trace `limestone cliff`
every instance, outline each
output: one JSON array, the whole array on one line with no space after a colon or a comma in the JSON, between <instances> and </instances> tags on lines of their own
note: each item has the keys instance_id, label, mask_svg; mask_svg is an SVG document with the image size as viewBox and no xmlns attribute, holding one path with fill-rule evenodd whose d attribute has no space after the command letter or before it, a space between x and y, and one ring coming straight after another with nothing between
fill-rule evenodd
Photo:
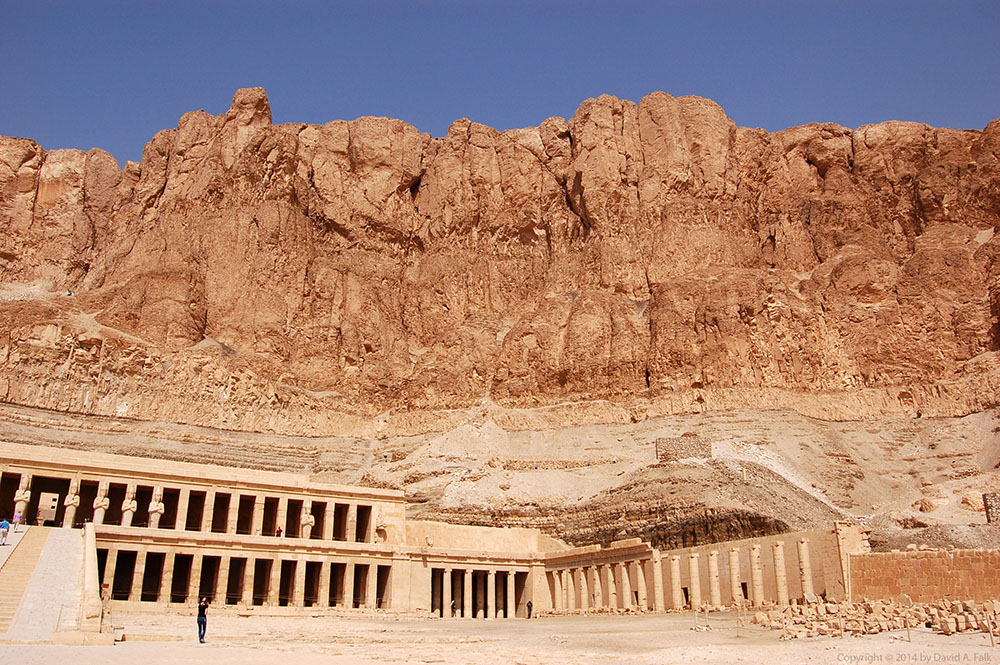
<instances>
[{"instance_id":1,"label":"limestone cliff","mask_svg":"<svg viewBox=\"0 0 1000 665\"><path fill-rule=\"evenodd\" d=\"M850 419L905 414L960 415L997 405L1000 334L1000 119L975 132L895 122L852 129L824 123L772 133L737 126L710 100L653 93L637 104L607 96L585 101L572 119L550 118L538 127L501 132L461 119L437 139L399 120L368 118L317 125L273 125L263 89L238 90L230 110L216 118L201 111L184 114L176 128L159 132L124 171L105 151L44 150L28 139L0 138L0 401L64 410L293 434L408 432L447 427L452 410L486 405L512 408L587 403L564 419L610 421L715 409L789 407L809 415Z\"/></svg>"}]
</instances>

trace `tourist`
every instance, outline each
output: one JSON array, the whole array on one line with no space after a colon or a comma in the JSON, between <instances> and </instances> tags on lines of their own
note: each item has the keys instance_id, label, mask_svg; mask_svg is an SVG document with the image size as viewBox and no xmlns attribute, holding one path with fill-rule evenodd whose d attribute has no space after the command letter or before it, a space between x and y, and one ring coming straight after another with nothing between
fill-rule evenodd
<instances>
[{"instance_id":1,"label":"tourist","mask_svg":"<svg viewBox=\"0 0 1000 665\"><path fill-rule=\"evenodd\" d=\"M10 528L10 522L4 517L0 523L0 545L6 545L7 536Z\"/></svg>"},{"instance_id":2,"label":"tourist","mask_svg":"<svg viewBox=\"0 0 1000 665\"><path fill-rule=\"evenodd\" d=\"M282 537L283 533L283 531L281 527L279 527L276 529L275 536L278 537Z\"/></svg>"},{"instance_id":3,"label":"tourist","mask_svg":"<svg viewBox=\"0 0 1000 665\"><path fill-rule=\"evenodd\" d=\"M209 602L207 597L203 597L199 603L197 620L199 641L200 643L204 643L207 629L207 611Z\"/></svg>"},{"instance_id":4,"label":"tourist","mask_svg":"<svg viewBox=\"0 0 1000 665\"><path fill-rule=\"evenodd\" d=\"M18 529L18 525L22 522L22 515L20 511L16 511L14 515L13 520L13 533L17 533Z\"/></svg>"},{"instance_id":5,"label":"tourist","mask_svg":"<svg viewBox=\"0 0 1000 665\"><path fill-rule=\"evenodd\" d=\"M455 618L456 614L456 601L453 599L450 604L450 616Z\"/></svg>"},{"instance_id":6,"label":"tourist","mask_svg":"<svg viewBox=\"0 0 1000 665\"><path fill-rule=\"evenodd\" d=\"M532 601L528 600L526 604L527 616L528 620L529 619L531 618L533 603L532 605Z\"/></svg>"}]
</instances>

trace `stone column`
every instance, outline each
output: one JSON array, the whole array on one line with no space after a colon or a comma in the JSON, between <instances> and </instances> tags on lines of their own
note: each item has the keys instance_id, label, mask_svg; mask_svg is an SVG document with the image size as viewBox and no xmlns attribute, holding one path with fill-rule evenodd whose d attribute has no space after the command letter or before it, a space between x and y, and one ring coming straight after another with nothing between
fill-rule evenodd
<instances>
[{"instance_id":1,"label":"stone column","mask_svg":"<svg viewBox=\"0 0 1000 665\"><path fill-rule=\"evenodd\" d=\"M552 571L553 587L553 611L560 611L564 608L562 590L563 586L562 582L561 571Z\"/></svg>"},{"instance_id":2,"label":"stone column","mask_svg":"<svg viewBox=\"0 0 1000 665\"><path fill-rule=\"evenodd\" d=\"M162 500L163 489L160 485L154 488L152 498L148 506L149 520L148 524L149 528L154 529L158 528L161 517L165 510L164 504Z\"/></svg>"},{"instance_id":3,"label":"stone column","mask_svg":"<svg viewBox=\"0 0 1000 665\"><path fill-rule=\"evenodd\" d=\"M689 556L689 598L692 609L698 609L702 604L700 581L699 552L691 552Z\"/></svg>"},{"instance_id":4,"label":"stone column","mask_svg":"<svg viewBox=\"0 0 1000 665\"><path fill-rule=\"evenodd\" d=\"M750 547L750 567L753 605L758 606L763 604L764 597L763 574L761 561L760 544L755 544Z\"/></svg>"},{"instance_id":5,"label":"stone column","mask_svg":"<svg viewBox=\"0 0 1000 665\"><path fill-rule=\"evenodd\" d=\"M121 521L122 526L130 527L133 524L134 514L137 510L138 506L135 496L136 492L136 487L135 483L128 483L126 487L126 492L121 507L122 514Z\"/></svg>"},{"instance_id":6,"label":"stone column","mask_svg":"<svg viewBox=\"0 0 1000 665\"><path fill-rule=\"evenodd\" d=\"M201 573L204 561L204 555L193 554L190 575L188 583L188 592L186 601L187 605L196 606L199 601Z\"/></svg>"},{"instance_id":7,"label":"stone column","mask_svg":"<svg viewBox=\"0 0 1000 665\"><path fill-rule=\"evenodd\" d=\"M452 570L449 568L445 568L442 575L442 616L445 618L451 618L452 584Z\"/></svg>"},{"instance_id":8,"label":"stone column","mask_svg":"<svg viewBox=\"0 0 1000 665\"><path fill-rule=\"evenodd\" d=\"M302 513L300 517L300 537L304 539L310 539L311 537L312 530L315 524L315 518L312 514L312 501L308 499L303 502Z\"/></svg>"},{"instance_id":9,"label":"stone column","mask_svg":"<svg viewBox=\"0 0 1000 665\"><path fill-rule=\"evenodd\" d=\"M357 539L357 504L352 502L349 506L347 520L347 531L346 536L347 542L355 542Z\"/></svg>"},{"instance_id":10,"label":"stone column","mask_svg":"<svg viewBox=\"0 0 1000 665\"><path fill-rule=\"evenodd\" d=\"M617 609L618 605L617 596L617 587L615 577L615 564L605 564L605 570L606 586L608 598L608 607L611 609Z\"/></svg>"},{"instance_id":11,"label":"stone column","mask_svg":"<svg viewBox=\"0 0 1000 665\"><path fill-rule=\"evenodd\" d=\"M654 597L654 611L658 613L665 612L665 602L664 585L662 563L662 557L659 550L653 550L652 555L653 575Z\"/></svg>"},{"instance_id":12,"label":"stone column","mask_svg":"<svg viewBox=\"0 0 1000 665\"><path fill-rule=\"evenodd\" d=\"M739 551L737 548L731 548L729 553L730 588L732 599L732 603L737 604L743 602L743 595L741 583Z\"/></svg>"},{"instance_id":13,"label":"stone column","mask_svg":"<svg viewBox=\"0 0 1000 665\"><path fill-rule=\"evenodd\" d=\"M159 604L164 605L168 605L171 600L171 596L175 554L171 552L167 552L164 557L164 561L158 600Z\"/></svg>"},{"instance_id":14,"label":"stone column","mask_svg":"<svg viewBox=\"0 0 1000 665\"><path fill-rule=\"evenodd\" d=\"M506 599L506 618L515 618L517 608L516 601L515 576L517 574L512 570L507 572Z\"/></svg>"},{"instance_id":15,"label":"stone column","mask_svg":"<svg viewBox=\"0 0 1000 665\"><path fill-rule=\"evenodd\" d=\"M590 601L591 601L588 581L587 568L577 568L578 588L580 602L579 605L580 609L585 610L590 609L591 606Z\"/></svg>"},{"instance_id":16,"label":"stone column","mask_svg":"<svg viewBox=\"0 0 1000 665\"><path fill-rule=\"evenodd\" d=\"M143 550L139 550L136 556L136 560L129 599L130 602L137 602L141 601L141 594L142 590L145 566L147 553Z\"/></svg>"},{"instance_id":17,"label":"stone column","mask_svg":"<svg viewBox=\"0 0 1000 665\"><path fill-rule=\"evenodd\" d=\"M201 531L209 534L212 530L212 525L214 518L215 494L215 489L210 489L206 491L204 508L202 520Z\"/></svg>"},{"instance_id":18,"label":"stone column","mask_svg":"<svg viewBox=\"0 0 1000 665\"><path fill-rule=\"evenodd\" d=\"M625 562L619 564L619 573L621 577L622 598L621 599L622 608L627 609L632 607L633 603L632 591L628 568L629 564Z\"/></svg>"},{"instance_id":19,"label":"stone column","mask_svg":"<svg viewBox=\"0 0 1000 665\"><path fill-rule=\"evenodd\" d=\"M366 607L372 609L377 609L377 561L372 560L370 563L368 569L368 579L366 601Z\"/></svg>"},{"instance_id":20,"label":"stone column","mask_svg":"<svg viewBox=\"0 0 1000 665\"><path fill-rule=\"evenodd\" d=\"M797 541L797 548L799 563L799 572L803 597L807 599L815 595L814 592L809 549L809 542L805 537Z\"/></svg>"},{"instance_id":21,"label":"stone column","mask_svg":"<svg viewBox=\"0 0 1000 665\"><path fill-rule=\"evenodd\" d=\"M597 608L604 606L602 582L601 577L601 567L596 565L591 568L591 576L592 594L594 599L593 606Z\"/></svg>"},{"instance_id":22,"label":"stone column","mask_svg":"<svg viewBox=\"0 0 1000 665\"><path fill-rule=\"evenodd\" d=\"M345 566L345 573L343 591L343 604L349 609L354 608L354 563L348 561Z\"/></svg>"},{"instance_id":23,"label":"stone column","mask_svg":"<svg viewBox=\"0 0 1000 665\"><path fill-rule=\"evenodd\" d=\"M468 619L472 618L473 578L473 574L471 569L465 569L463 579L464 582L462 608L462 617Z\"/></svg>"},{"instance_id":24,"label":"stone column","mask_svg":"<svg viewBox=\"0 0 1000 665\"><path fill-rule=\"evenodd\" d=\"M320 571L318 581L318 588L316 604L320 607L329 607L331 579L331 562L327 559L322 559L320 566Z\"/></svg>"},{"instance_id":25,"label":"stone column","mask_svg":"<svg viewBox=\"0 0 1000 665\"><path fill-rule=\"evenodd\" d=\"M475 588L477 604L476 618L481 619L486 617L486 592L485 588L486 582L486 575L481 575L483 583Z\"/></svg>"},{"instance_id":26,"label":"stone column","mask_svg":"<svg viewBox=\"0 0 1000 665\"><path fill-rule=\"evenodd\" d=\"M278 499L278 504L276 514L276 531L279 527L285 536L288 536L287 529L288 501L288 497L284 496L280 496Z\"/></svg>"},{"instance_id":27,"label":"stone column","mask_svg":"<svg viewBox=\"0 0 1000 665\"><path fill-rule=\"evenodd\" d=\"M673 610L681 610L684 606L684 602L681 582L680 563L680 555L671 555L670 559L672 606Z\"/></svg>"},{"instance_id":28,"label":"stone column","mask_svg":"<svg viewBox=\"0 0 1000 665\"><path fill-rule=\"evenodd\" d=\"M304 607L307 560L302 559L296 561L296 566L294 579L294 583L289 604L298 607Z\"/></svg>"},{"instance_id":29,"label":"stone column","mask_svg":"<svg viewBox=\"0 0 1000 665\"><path fill-rule=\"evenodd\" d=\"M118 550L109 547L108 551L104 573L104 577L101 581L102 591L102 595L104 590L103 588L105 584L108 586L108 600L110 600L110 596L113 590L114 576L116 568L118 554Z\"/></svg>"},{"instance_id":30,"label":"stone column","mask_svg":"<svg viewBox=\"0 0 1000 665\"><path fill-rule=\"evenodd\" d=\"M263 535L263 528L264 506L266 499L265 495L259 494L254 497L254 500L252 514L251 535Z\"/></svg>"},{"instance_id":31,"label":"stone column","mask_svg":"<svg viewBox=\"0 0 1000 665\"><path fill-rule=\"evenodd\" d=\"M103 524L105 514L110 505L110 501L107 496L108 490L108 481L100 481L96 497L93 502L94 513L93 518L93 522L94 526Z\"/></svg>"},{"instance_id":32,"label":"stone column","mask_svg":"<svg viewBox=\"0 0 1000 665\"><path fill-rule=\"evenodd\" d=\"M279 606L280 588L280 579L282 563L282 559L276 558L272 560L266 605L273 607Z\"/></svg>"},{"instance_id":33,"label":"stone column","mask_svg":"<svg viewBox=\"0 0 1000 665\"><path fill-rule=\"evenodd\" d=\"M67 495L63 501L64 511L63 528L73 528L77 509L80 503L79 488L79 481L74 478L71 481Z\"/></svg>"},{"instance_id":34,"label":"stone column","mask_svg":"<svg viewBox=\"0 0 1000 665\"><path fill-rule=\"evenodd\" d=\"M710 602L713 607L721 607L722 603L721 598L720 576L717 550L711 550L708 555L708 565L710 592Z\"/></svg>"},{"instance_id":35,"label":"stone column","mask_svg":"<svg viewBox=\"0 0 1000 665\"><path fill-rule=\"evenodd\" d=\"M784 546L784 542L779 540L773 544L773 555L777 598L780 605L785 606L789 605L789 595L787 581L787 572L785 567Z\"/></svg>"},{"instance_id":36,"label":"stone column","mask_svg":"<svg viewBox=\"0 0 1000 665\"><path fill-rule=\"evenodd\" d=\"M226 597L228 584L228 573L231 561L230 555L222 555L220 559L217 576L215 583L213 603L216 603L220 606L225 606L227 599Z\"/></svg>"},{"instance_id":37,"label":"stone column","mask_svg":"<svg viewBox=\"0 0 1000 665\"><path fill-rule=\"evenodd\" d=\"M255 559L248 556L245 561L241 603L244 607L249 608L253 607L253 589L255 578Z\"/></svg>"},{"instance_id":38,"label":"stone column","mask_svg":"<svg viewBox=\"0 0 1000 665\"><path fill-rule=\"evenodd\" d=\"M497 613L496 590L496 571L490 569L487 573L486 583L487 585L487 606L486 617L492 619L496 617Z\"/></svg>"},{"instance_id":39,"label":"stone column","mask_svg":"<svg viewBox=\"0 0 1000 665\"><path fill-rule=\"evenodd\" d=\"M191 488L181 488L178 499L177 515L175 523L175 530L182 531L186 530L187 520L187 515L190 499Z\"/></svg>"},{"instance_id":40,"label":"stone column","mask_svg":"<svg viewBox=\"0 0 1000 665\"><path fill-rule=\"evenodd\" d=\"M336 513L335 508L335 502L329 501L325 504L324 520L323 522L321 538L325 541L329 541L333 540L335 523L335 517Z\"/></svg>"},{"instance_id":41,"label":"stone column","mask_svg":"<svg viewBox=\"0 0 1000 665\"><path fill-rule=\"evenodd\" d=\"M241 496L238 492L232 492L230 495L230 500L228 508L226 529L225 533L230 534L236 534L237 532L239 507Z\"/></svg>"},{"instance_id":42,"label":"stone column","mask_svg":"<svg viewBox=\"0 0 1000 665\"><path fill-rule=\"evenodd\" d=\"M563 593L563 608L568 611L574 609L572 583L568 569L560 571L562 591Z\"/></svg>"}]
</instances>

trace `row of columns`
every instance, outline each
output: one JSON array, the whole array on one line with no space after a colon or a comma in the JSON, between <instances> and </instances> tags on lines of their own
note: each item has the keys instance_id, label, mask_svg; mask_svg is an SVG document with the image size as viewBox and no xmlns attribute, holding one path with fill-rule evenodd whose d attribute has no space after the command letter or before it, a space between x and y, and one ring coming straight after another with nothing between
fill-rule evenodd
<instances>
[{"instance_id":1,"label":"row of columns","mask_svg":"<svg viewBox=\"0 0 1000 665\"><path fill-rule=\"evenodd\" d=\"M460 605L453 596L453 575L456 569L444 568L442 578L442 594L441 599L444 617L450 617L452 600L456 600L456 615L465 618L498 618L502 617L513 618L516 610L516 571L501 571L489 569L485 571L485 593L482 586L474 586L474 569L461 569L463 574L463 596ZM506 572L506 584L505 603L503 607L498 604L496 596L496 577L498 572ZM472 617L473 593L477 593L478 612L476 617Z\"/></svg>"},{"instance_id":2,"label":"row of columns","mask_svg":"<svg viewBox=\"0 0 1000 665\"><path fill-rule=\"evenodd\" d=\"M221 493L230 496L225 533L236 534L241 497L252 496L254 500L250 533L260 535L263 529L265 493L243 494L234 491ZM370 516L365 527L366 533L357 533L359 504L350 501L347 512L345 541L373 542L375 525L374 515ZM78 479L68 479L70 483L68 492L63 500L64 510L62 526L70 528L74 525L81 499ZM99 481L97 494L93 502L93 524L101 525L111 504L108 496L111 481ZM148 527L158 528L165 509L163 500L164 486L154 486L151 501L143 508L148 514ZM136 500L137 483L126 483L125 498L121 506L121 526L131 526L135 515L140 509ZM14 495L14 512L24 515L31 500L31 474L21 472L19 486ZM312 512L312 499L302 499L299 528L299 538L310 539L316 520ZM217 490L209 489L205 492L200 531L212 532ZM174 530L185 530L192 489L180 487ZM335 534L336 502L326 502L321 540L333 540ZM287 524L289 497L279 495L276 513L276 524L283 529ZM364 507L372 511L371 506Z\"/></svg>"},{"instance_id":3,"label":"row of columns","mask_svg":"<svg viewBox=\"0 0 1000 665\"><path fill-rule=\"evenodd\" d=\"M553 606L556 611L604 607L628 609L635 605L659 612L665 609L662 554L654 549L649 559L571 568L553 571ZM703 605L722 606L722 589L718 549L706 553L708 588L706 597L702 588L701 564L702 552L690 552L686 554L688 570L686 600L682 582L681 563L682 555L676 554L669 556L670 601L672 609L697 608ZM749 599L755 607L765 603L765 585L760 543L749 547ZM774 571L775 602L787 606L790 602L785 555L785 543L779 539L771 545ZM805 598L814 596L814 589L808 539L802 538L796 542L800 588ZM741 574L740 550L732 547L729 551L728 562L731 602L741 602L744 598ZM653 573L652 603L650 603L647 569Z\"/></svg>"},{"instance_id":4,"label":"row of columns","mask_svg":"<svg viewBox=\"0 0 1000 665\"><path fill-rule=\"evenodd\" d=\"M230 569L234 559L243 561L240 601L231 605L243 607L253 606L257 561L269 561L267 596L264 606L278 606L280 601L282 561L295 561L295 573L289 593L289 606L303 607L305 602L307 563L319 563L319 575L316 584L317 593L312 607L331 607L332 564L344 565L340 591L333 605L353 607L355 591L355 566L367 565L367 575L364 580L364 594L359 607L375 608L378 602L378 559L364 564L339 560L287 559L263 557L234 557L229 554L220 553L214 557L219 559L213 590L208 593L216 606L226 605ZM106 586L113 587L119 552L135 552L136 557L129 589L128 600L135 603L141 600L148 554L164 554L156 602L163 605L170 604L177 553L151 550L108 550L103 579ZM207 555L192 554L185 604L195 605L204 591L201 587L202 568Z\"/></svg>"}]
</instances>

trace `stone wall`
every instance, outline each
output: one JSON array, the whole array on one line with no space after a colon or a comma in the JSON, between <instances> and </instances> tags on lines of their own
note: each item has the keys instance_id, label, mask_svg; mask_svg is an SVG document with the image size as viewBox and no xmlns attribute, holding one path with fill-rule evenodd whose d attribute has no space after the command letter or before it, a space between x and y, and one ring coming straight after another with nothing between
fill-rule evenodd
<instances>
[{"instance_id":1,"label":"stone wall","mask_svg":"<svg viewBox=\"0 0 1000 665\"><path fill-rule=\"evenodd\" d=\"M872 553L850 555L851 600L876 599L893 599L904 593L910 596L914 602L929 602L944 599L986 601L1000 597L1000 550L940 550Z\"/></svg>"}]
</instances>

